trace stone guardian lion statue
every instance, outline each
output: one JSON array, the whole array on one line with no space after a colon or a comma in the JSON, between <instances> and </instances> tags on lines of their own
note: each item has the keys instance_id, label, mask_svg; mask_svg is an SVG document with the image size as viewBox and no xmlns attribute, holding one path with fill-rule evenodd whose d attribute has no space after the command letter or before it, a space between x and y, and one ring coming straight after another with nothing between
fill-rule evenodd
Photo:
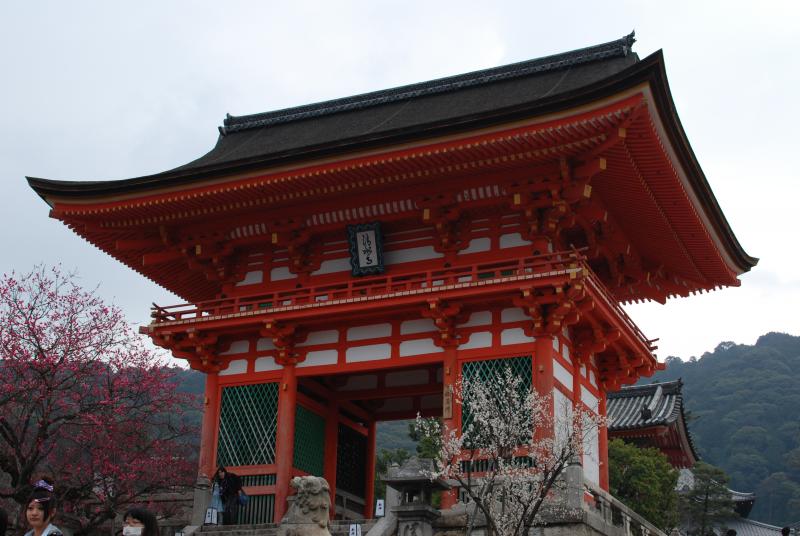
<instances>
[{"instance_id":1,"label":"stone guardian lion statue","mask_svg":"<svg viewBox=\"0 0 800 536\"><path fill-rule=\"evenodd\" d=\"M290 505L288 511L281 521L278 531L278 536L330 536L329 527L330 495L330 488L328 483L324 478L312 476L293 477L289 485L297 490L294 500Z\"/></svg>"}]
</instances>

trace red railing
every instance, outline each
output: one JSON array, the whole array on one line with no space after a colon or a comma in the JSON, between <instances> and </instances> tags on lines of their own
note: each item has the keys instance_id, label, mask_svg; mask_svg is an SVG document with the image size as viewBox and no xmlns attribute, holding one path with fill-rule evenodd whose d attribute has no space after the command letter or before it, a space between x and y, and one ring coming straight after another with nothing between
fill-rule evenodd
<instances>
[{"instance_id":1,"label":"red railing","mask_svg":"<svg viewBox=\"0 0 800 536\"><path fill-rule=\"evenodd\" d=\"M372 276L323 285L210 300L194 304L188 303L163 307L153 304L151 315L155 324L207 319L238 313L279 311L299 306L324 305L330 302L345 303L349 300L372 300L400 295L404 292L441 287L450 288L454 285L473 284L484 280L487 284L494 284L509 276L532 276L536 278L574 273L578 277L584 278L606 304L642 342L649 346L649 341L605 286L586 264L585 257L578 251L565 251L511 260L450 267L409 273Z\"/></svg>"},{"instance_id":2,"label":"red railing","mask_svg":"<svg viewBox=\"0 0 800 536\"><path fill-rule=\"evenodd\" d=\"M151 315L154 323L187 320L210 316L216 316L259 309L264 310L331 301L396 294L402 292L515 275L546 273L584 267L584 258L577 252L569 251L521 258L517 260L483 263L400 274L391 274L354 279L325 285L316 285L293 289L217 299L200 302L194 304L188 303L163 307L153 304Z\"/></svg>"}]
</instances>

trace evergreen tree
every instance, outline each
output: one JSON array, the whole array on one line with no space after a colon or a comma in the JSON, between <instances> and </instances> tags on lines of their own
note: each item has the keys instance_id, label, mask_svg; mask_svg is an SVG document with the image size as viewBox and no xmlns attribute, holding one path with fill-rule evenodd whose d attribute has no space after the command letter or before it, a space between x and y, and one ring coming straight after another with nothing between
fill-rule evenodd
<instances>
[{"instance_id":1,"label":"evergreen tree","mask_svg":"<svg viewBox=\"0 0 800 536\"><path fill-rule=\"evenodd\" d=\"M692 470L694 481L692 486L681 493L679 502L682 525L689 528L689 535L703 536L709 533L713 526L720 524L736 516L733 507L734 505L730 491L727 486L728 477L723 470L699 461Z\"/></svg>"},{"instance_id":2,"label":"evergreen tree","mask_svg":"<svg viewBox=\"0 0 800 536\"><path fill-rule=\"evenodd\" d=\"M665 530L675 526L677 519L677 495L675 488L678 478L678 472L670 465L666 456L656 448L640 448L617 438L609 442L609 463L610 493L655 525Z\"/></svg>"}]
</instances>

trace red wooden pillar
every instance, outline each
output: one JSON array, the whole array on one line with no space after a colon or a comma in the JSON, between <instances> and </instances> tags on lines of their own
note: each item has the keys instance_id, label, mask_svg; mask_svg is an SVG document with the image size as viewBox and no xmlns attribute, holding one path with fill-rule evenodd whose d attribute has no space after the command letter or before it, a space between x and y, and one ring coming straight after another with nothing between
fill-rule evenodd
<instances>
[{"instance_id":1,"label":"red wooden pillar","mask_svg":"<svg viewBox=\"0 0 800 536\"><path fill-rule=\"evenodd\" d=\"M219 411L219 407L218 372L208 372L205 379L204 410L202 422L199 462L199 474L212 479L215 471L215 443Z\"/></svg>"},{"instance_id":2,"label":"red wooden pillar","mask_svg":"<svg viewBox=\"0 0 800 536\"><path fill-rule=\"evenodd\" d=\"M444 350L443 373L443 431L446 435L450 430L460 428L460 407L455 402L454 391L458 376L457 346L446 346ZM451 507L457 503L458 499L458 489L450 489L442 492L440 506L443 510Z\"/></svg>"},{"instance_id":3,"label":"red wooden pillar","mask_svg":"<svg viewBox=\"0 0 800 536\"><path fill-rule=\"evenodd\" d=\"M547 335L537 335L535 345L534 368L534 386L540 395L552 397L554 387L553 342L553 336Z\"/></svg>"},{"instance_id":4,"label":"red wooden pillar","mask_svg":"<svg viewBox=\"0 0 800 536\"><path fill-rule=\"evenodd\" d=\"M373 518L374 506L374 488L375 476L376 454L376 421L370 421L368 425L367 448L367 455L365 497L365 510L364 515L365 519L369 519Z\"/></svg>"},{"instance_id":5,"label":"red wooden pillar","mask_svg":"<svg viewBox=\"0 0 800 536\"><path fill-rule=\"evenodd\" d=\"M604 491L609 491L609 473L608 450L608 432L606 424L602 424L599 428L598 432L599 440L598 450L599 464L599 485ZM606 418L606 391L600 390L599 409L601 417Z\"/></svg>"},{"instance_id":6,"label":"red wooden pillar","mask_svg":"<svg viewBox=\"0 0 800 536\"><path fill-rule=\"evenodd\" d=\"M331 501L330 518L334 520L336 505L335 499L336 495L336 482L338 447L338 426L339 406L337 401L331 400L329 402L325 425L324 463L323 476L329 484Z\"/></svg>"},{"instance_id":7,"label":"red wooden pillar","mask_svg":"<svg viewBox=\"0 0 800 536\"><path fill-rule=\"evenodd\" d=\"M293 470L293 463L297 382L294 363L288 363L284 366L279 388L277 426L276 457L277 474L276 479L275 511L274 518L277 523L281 520L287 509L287 501Z\"/></svg>"}]
</instances>

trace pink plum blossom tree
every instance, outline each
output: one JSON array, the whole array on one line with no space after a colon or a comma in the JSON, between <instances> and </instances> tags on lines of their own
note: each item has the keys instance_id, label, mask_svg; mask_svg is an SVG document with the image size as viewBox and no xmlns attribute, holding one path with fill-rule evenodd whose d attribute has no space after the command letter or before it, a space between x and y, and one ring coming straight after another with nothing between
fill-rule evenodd
<instances>
[{"instance_id":1,"label":"pink plum blossom tree","mask_svg":"<svg viewBox=\"0 0 800 536\"><path fill-rule=\"evenodd\" d=\"M0 496L23 504L37 475L47 474L54 478L60 521L81 534L112 518L133 503L146 502L156 494L179 489L191 482L193 469L190 428L183 423L183 410L196 402L178 392L170 370L149 350L126 322L118 308L106 305L94 292L81 289L74 276L56 268L37 268L25 274L11 274L0 277L0 476Z\"/></svg>"}]
</instances>

